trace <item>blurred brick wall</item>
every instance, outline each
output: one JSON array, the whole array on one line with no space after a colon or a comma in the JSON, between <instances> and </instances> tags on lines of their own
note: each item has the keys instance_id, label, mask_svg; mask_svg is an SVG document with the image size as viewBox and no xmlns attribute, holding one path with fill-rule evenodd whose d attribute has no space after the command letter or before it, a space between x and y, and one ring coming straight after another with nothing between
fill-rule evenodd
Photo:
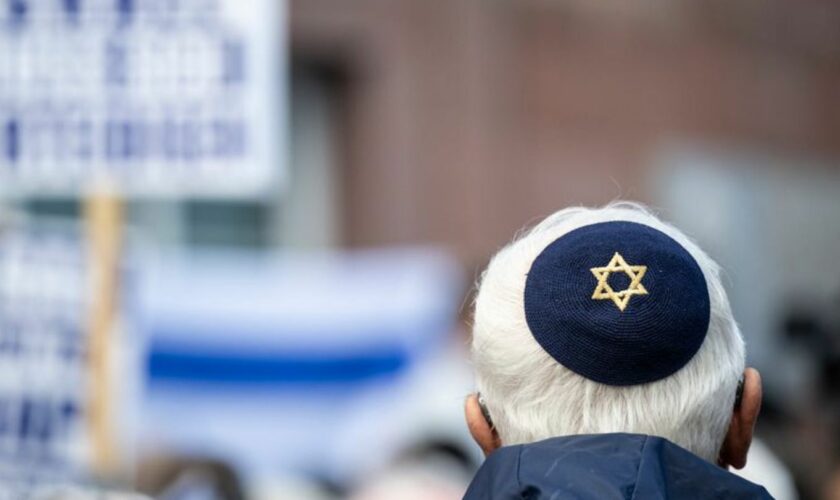
<instances>
[{"instance_id":1,"label":"blurred brick wall","mask_svg":"<svg viewBox=\"0 0 840 500\"><path fill-rule=\"evenodd\" d=\"M332 64L346 76L342 91L345 158L343 169L343 240L349 245L432 242L450 245L469 267L477 266L524 225L564 205L602 203L618 196L647 200L648 169L657 150L676 138L836 159L840 152L840 5L827 3L642 0L634 3L545 0L291 0L292 50L296 60Z\"/></svg>"}]
</instances>

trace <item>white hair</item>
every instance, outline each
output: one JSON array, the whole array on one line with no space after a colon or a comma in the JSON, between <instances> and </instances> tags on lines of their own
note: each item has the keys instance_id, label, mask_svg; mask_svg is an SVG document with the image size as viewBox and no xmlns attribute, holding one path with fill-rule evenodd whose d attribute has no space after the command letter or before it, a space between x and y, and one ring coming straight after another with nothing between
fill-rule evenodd
<instances>
[{"instance_id":1,"label":"white hair","mask_svg":"<svg viewBox=\"0 0 840 500\"><path fill-rule=\"evenodd\" d=\"M573 207L558 211L499 251L493 258L481 278L476 298L472 342L472 356L478 389L482 395L502 443L508 445L531 442L564 435L622 432L662 436L710 462L716 460L731 419L737 385L745 366L745 346L720 279L719 266L694 243L677 229L661 221L642 205L628 202L616 202L600 208ZM705 277L710 297L710 321L706 337L696 355L677 372L661 380L634 386L609 386L585 378L564 367L541 348L530 331L526 321L523 301L526 276L533 262L546 246L572 230L595 223L615 220L630 221L647 225L664 233L682 245L697 262Z\"/></svg>"}]
</instances>

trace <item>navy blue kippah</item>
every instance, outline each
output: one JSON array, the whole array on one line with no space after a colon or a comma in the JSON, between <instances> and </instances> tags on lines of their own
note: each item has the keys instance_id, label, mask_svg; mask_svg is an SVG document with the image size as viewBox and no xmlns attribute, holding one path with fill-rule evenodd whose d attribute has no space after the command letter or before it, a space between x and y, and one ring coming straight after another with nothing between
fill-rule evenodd
<instances>
[{"instance_id":1,"label":"navy blue kippah","mask_svg":"<svg viewBox=\"0 0 840 500\"><path fill-rule=\"evenodd\" d=\"M526 320L534 337L544 350L565 367L591 380L605 384L620 386L648 383L667 377L686 365L702 345L709 325L710 301L706 281L698 264L685 248L664 233L646 225L623 221L612 221L585 226L569 232L548 245L534 261L527 276L524 298Z\"/></svg>"}]
</instances>

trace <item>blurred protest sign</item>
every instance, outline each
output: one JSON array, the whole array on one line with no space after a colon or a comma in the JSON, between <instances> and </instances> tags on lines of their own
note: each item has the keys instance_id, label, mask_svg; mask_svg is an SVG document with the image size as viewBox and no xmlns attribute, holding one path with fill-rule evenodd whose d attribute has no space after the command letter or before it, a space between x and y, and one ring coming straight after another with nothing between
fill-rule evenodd
<instances>
[{"instance_id":1,"label":"blurred protest sign","mask_svg":"<svg viewBox=\"0 0 840 500\"><path fill-rule=\"evenodd\" d=\"M19 196L27 193L73 195L106 186L126 196L249 196L263 192L273 183L282 182L284 137L283 80L279 75L284 64L282 2L271 0L101 1L48 1L14 0L0 11L0 155L0 194Z\"/></svg>"},{"instance_id":2,"label":"blurred protest sign","mask_svg":"<svg viewBox=\"0 0 840 500\"><path fill-rule=\"evenodd\" d=\"M247 469L267 468L345 480L382 462L407 433L416 436L418 428L407 428L399 412L400 401L422 400L426 392L411 390L412 371L437 359L449 343L462 290L459 270L446 253L422 249L394 249L310 254L238 252L196 252L161 255L141 273L144 279L138 285L138 321L149 342L141 442L168 454L210 457ZM438 382L458 387L457 379Z\"/></svg>"},{"instance_id":3,"label":"blurred protest sign","mask_svg":"<svg viewBox=\"0 0 840 500\"><path fill-rule=\"evenodd\" d=\"M117 374L110 353L117 348L112 336L120 310L119 266L122 250L122 199L136 197L257 197L283 183L284 118L283 31L284 2L271 1L203 0L166 1L104 0L58 2L13 0L0 10L0 179L0 197L7 199L56 196L84 196L84 241L77 241L75 270L85 277L84 303L77 304L75 314L84 316L74 341L84 353L85 371L76 378L61 379L86 394L84 418L87 460L100 475L114 472L116 447L111 426L117 404L111 396ZM50 263L37 262L30 268L15 268L25 282L30 274L50 269ZM52 314L48 306L35 305L29 309L35 324ZM23 260L41 256L34 246L21 253Z\"/></svg>"},{"instance_id":4,"label":"blurred protest sign","mask_svg":"<svg viewBox=\"0 0 840 500\"><path fill-rule=\"evenodd\" d=\"M78 226L65 223L25 220L6 220L0 224L0 372L0 483L7 489L19 485L61 482L87 476L92 466L95 442L90 422L93 385L90 378L88 325L91 305L91 278L85 241ZM128 363L122 376L120 393L107 394L107 398L120 402L131 396L131 371ZM109 422L108 428L115 432L113 422ZM108 439L121 439L115 434Z\"/></svg>"}]
</instances>

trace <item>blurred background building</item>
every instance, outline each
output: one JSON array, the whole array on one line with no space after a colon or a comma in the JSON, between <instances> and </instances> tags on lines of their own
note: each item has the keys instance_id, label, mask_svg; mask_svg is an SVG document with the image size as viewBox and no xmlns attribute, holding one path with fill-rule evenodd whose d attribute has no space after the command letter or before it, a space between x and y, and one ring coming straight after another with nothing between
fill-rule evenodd
<instances>
[{"instance_id":1,"label":"blurred background building","mask_svg":"<svg viewBox=\"0 0 840 500\"><path fill-rule=\"evenodd\" d=\"M575 0L266 0L245 4L221 0L4 0L0 5L0 187L4 204L3 301L6 316L0 348L17 375L0 387L0 448L12 472L23 455L56 477L175 498L334 498L458 498L479 458L460 423L461 398L472 388L466 354L471 287L489 257L520 229L562 207L628 198L649 203L708 249L726 270L729 292L754 365L765 375L766 405L758 436L789 471L801 498L840 498L840 315L840 268L834 265L840 239L840 7L827 3L693 1L588 2ZM116 295L103 372L88 369L96 304ZM97 466L94 390L107 373L107 416L114 468ZM111 293L95 284L103 259L96 233L122 248ZM30 414L63 415L59 429L30 423ZM48 339L28 349L18 345L29 329ZM67 364L45 375L40 368L47 357ZM64 341L81 349L78 359L59 354ZM63 300L55 310L37 306L56 294ZM99 211L123 222L96 223ZM31 441L64 443L57 447L19 444ZM39 268L48 278L28 287ZM759 482L775 475L757 471Z\"/></svg>"}]
</instances>

